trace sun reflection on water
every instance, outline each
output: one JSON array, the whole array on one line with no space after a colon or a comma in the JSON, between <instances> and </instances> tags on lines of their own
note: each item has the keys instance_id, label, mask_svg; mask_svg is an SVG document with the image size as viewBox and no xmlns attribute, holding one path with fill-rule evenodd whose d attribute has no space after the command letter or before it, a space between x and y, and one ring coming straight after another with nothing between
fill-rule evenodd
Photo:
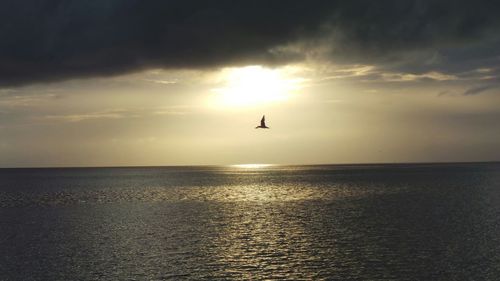
<instances>
[{"instance_id":1,"label":"sun reflection on water","mask_svg":"<svg viewBox=\"0 0 500 281\"><path fill-rule=\"evenodd\" d=\"M249 169L257 169L271 167L274 165L272 164L266 164L254 163L251 163L247 164L239 164L231 165L230 167L238 168Z\"/></svg>"}]
</instances>

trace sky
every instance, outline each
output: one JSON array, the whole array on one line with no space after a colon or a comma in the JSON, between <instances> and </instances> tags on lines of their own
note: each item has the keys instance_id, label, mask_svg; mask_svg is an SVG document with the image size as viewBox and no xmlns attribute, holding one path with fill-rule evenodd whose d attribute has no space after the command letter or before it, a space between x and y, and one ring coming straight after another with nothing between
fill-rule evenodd
<instances>
[{"instance_id":1,"label":"sky","mask_svg":"<svg viewBox=\"0 0 500 281\"><path fill-rule=\"evenodd\" d=\"M301 1L295 0L209 1L193 0L171 1L109 0L25 1L4 0L0 2L0 167L219 165L254 163L291 164L500 161L500 3L495 1L430 0L354 1ZM255 129L264 113L269 129Z\"/></svg>"}]
</instances>

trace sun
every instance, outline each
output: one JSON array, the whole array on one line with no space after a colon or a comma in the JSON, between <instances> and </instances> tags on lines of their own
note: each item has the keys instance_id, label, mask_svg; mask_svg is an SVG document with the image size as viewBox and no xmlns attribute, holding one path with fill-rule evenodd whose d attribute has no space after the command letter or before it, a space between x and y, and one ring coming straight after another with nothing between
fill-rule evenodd
<instances>
[{"instance_id":1,"label":"sun","mask_svg":"<svg viewBox=\"0 0 500 281\"><path fill-rule=\"evenodd\" d=\"M292 92L299 88L300 80L292 77L285 70L267 68L260 66L248 66L239 68L227 68L221 71L221 82L222 86L211 90L215 93L214 100L217 105L231 107L253 106L268 103L283 101L289 99Z\"/></svg>"}]
</instances>

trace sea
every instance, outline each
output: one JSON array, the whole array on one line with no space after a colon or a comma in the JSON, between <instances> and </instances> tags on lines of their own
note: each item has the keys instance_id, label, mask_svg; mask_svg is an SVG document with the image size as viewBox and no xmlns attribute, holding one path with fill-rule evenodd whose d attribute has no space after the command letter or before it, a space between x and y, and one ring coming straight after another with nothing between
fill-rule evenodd
<instances>
[{"instance_id":1,"label":"sea","mask_svg":"<svg viewBox=\"0 0 500 281\"><path fill-rule=\"evenodd\" d=\"M500 163L462 163L455 164L320 165L310 166L254 165L169 167L68 168L0 169L0 280L262 280L500 280Z\"/></svg>"}]
</instances>

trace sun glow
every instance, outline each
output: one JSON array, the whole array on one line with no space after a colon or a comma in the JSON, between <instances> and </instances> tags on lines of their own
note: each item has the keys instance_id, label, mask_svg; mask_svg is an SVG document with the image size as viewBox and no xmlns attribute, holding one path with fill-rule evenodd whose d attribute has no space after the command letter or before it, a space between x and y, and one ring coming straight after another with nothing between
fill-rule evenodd
<instances>
[{"instance_id":1,"label":"sun glow","mask_svg":"<svg viewBox=\"0 0 500 281\"><path fill-rule=\"evenodd\" d=\"M288 99L293 91L299 88L301 80L292 78L286 71L277 69L271 69L260 66L248 66L240 68L227 68L222 71L221 76L222 87L216 88L212 90L215 94L214 98L217 105L228 106L232 107L237 106L250 106L273 102L283 101Z\"/></svg>"}]
</instances>

